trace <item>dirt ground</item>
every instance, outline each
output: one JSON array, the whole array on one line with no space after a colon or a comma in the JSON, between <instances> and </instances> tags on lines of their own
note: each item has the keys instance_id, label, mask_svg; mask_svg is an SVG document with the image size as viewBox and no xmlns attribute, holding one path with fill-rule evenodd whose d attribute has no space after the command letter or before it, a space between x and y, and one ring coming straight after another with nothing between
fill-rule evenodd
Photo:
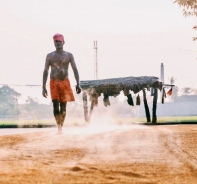
<instances>
[{"instance_id":1,"label":"dirt ground","mask_svg":"<svg viewBox=\"0 0 197 184\"><path fill-rule=\"evenodd\" d=\"M64 131L62 135L57 135L55 127L42 132L27 133L12 135L4 135L0 136L0 184L16 183L24 184L41 184L84 183L82 184L91 183L131 183L154 184L159 183L163 184L168 183L186 184L190 183L197 184L197 125L170 125L154 126L132 125L91 125L87 126L72 126L64 127Z\"/></svg>"}]
</instances>

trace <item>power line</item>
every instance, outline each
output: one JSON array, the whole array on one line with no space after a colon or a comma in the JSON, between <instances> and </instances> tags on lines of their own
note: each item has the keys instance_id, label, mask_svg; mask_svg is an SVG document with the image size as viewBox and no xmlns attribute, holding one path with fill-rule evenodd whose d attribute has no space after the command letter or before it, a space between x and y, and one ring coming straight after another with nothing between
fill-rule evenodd
<instances>
[{"instance_id":1,"label":"power line","mask_svg":"<svg viewBox=\"0 0 197 184\"><path fill-rule=\"evenodd\" d=\"M39 86L43 86L41 85L27 84L28 85L24 84L0 84L2 86L25 86L32 87L36 86L34 87Z\"/></svg>"}]
</instances>

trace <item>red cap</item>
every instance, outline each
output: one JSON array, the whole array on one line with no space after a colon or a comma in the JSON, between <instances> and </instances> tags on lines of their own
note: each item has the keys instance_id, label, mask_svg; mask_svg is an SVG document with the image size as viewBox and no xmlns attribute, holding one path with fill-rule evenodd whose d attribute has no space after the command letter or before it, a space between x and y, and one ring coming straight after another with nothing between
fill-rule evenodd
<instances>
[{"instance_id":1,"label":"red cap","mask_svg":"<svg viewBox=\"0 0 197 184\"><path fill-rule=\"evenodd\" d=\"M56 41L60 41L64 42L64 38L62 34L57 33L57 35L56 33L53 37L54 41L58 40Z\"/></svg>"}]
</instances>

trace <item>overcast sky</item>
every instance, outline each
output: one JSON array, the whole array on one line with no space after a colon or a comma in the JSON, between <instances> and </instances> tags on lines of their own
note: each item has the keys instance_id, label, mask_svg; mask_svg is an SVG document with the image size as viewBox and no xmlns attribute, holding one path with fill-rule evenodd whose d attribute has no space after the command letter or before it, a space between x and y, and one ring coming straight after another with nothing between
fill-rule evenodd
<instances>
[{"instance_id":1,"label":"overcast sky","mask_svg":"<svg viewBox=\"0 0 197 184\"><path fill-rule=\"evenodd\" d=\"M169 83L169 77L173 76L177 79L176 84L180 86L187 86L196 87L197 76L196 72L197 64L197 43L192 41L192 37L197 35L192 28L196 23L195 18L185 18L177 4L173 4L173 0L16 0L0 0L0 66L1 70L0 75L0 84L42 84L42 77L46 55L54 49L52 36L56 33L60 33L64 35L65 39L65 50L73 53L79 72L81 80L85 80L94 79L94 54L93 43L96 39L98 43L98 75L99 79L116 77L139 76L155 76L160 77L160 65L164 62L165 74L165 83ZM73 87L75 84L74 76L71 69L69 69L69 74Z\"/></svg>"}]
</instances>

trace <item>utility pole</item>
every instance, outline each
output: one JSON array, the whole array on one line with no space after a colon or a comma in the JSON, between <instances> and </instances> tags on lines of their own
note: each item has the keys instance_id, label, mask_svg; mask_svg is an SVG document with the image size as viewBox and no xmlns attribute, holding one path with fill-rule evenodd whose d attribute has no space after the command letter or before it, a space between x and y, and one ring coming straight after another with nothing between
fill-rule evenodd
<instances>
[{"instance_id":1,"label":"utility pole","mask_svg":"<svg viewBox=\"0 0 197 184\"><path fill-rule=\"evenodd\" d=\"M95 57L94 58L94 79L97 80L98 78L98 64L97 51L98 47L97 46L97 41L94 41Z\"/></svg>"}]
</instances>

